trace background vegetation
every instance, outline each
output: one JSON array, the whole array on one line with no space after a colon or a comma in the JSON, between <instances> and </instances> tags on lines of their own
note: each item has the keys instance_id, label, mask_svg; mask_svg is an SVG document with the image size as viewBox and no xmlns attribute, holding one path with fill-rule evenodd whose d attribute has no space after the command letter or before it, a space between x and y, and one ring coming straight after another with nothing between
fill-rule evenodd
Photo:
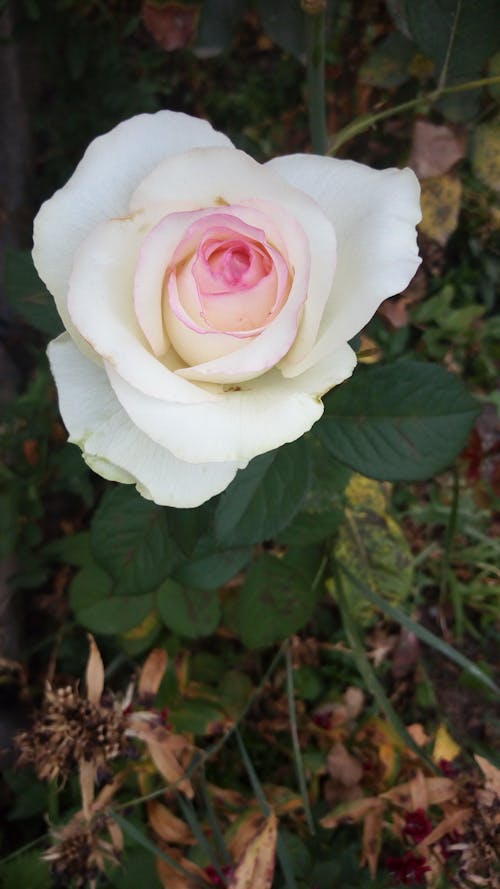
<instances>
[{"instance_id":1,"label":"background vegetation","mask_svg":"<svg viewBox=\"0 0 500 889\"><path fill-rule=\"evenodd\" d=\"M167 107L205 117L257 160L310 149L305 61L311 14L284 0L185 3L121 0L22 0L2 7L5 53L16 50L22 105L3 100L16 153L6 156L20 181L16 200L5 202L7 299L1 315L6 388L0 431L0 554L5 561L4 624L0 654L3 747L19 731L24 769L7 753L0 791L3 888L92 885L96 880L119 889L229 885L299 889L432 884L436 886L498 886L498 824L493 802L499 791L500 712L498 705L500 470L497 375L500 326L495 309L498 279L500 61L491 0L399 0L327 3L326 15L326 118L332 152L378 167L410 164L422 181L421 268L406 292L384 304L356 344L361 365L351 385L333 392L326 413L354 434L345 404L369 390L382 391L401 360L401 385L412 384L417 415L433 394L437 417L426 417L431 475L437 465L447 470L424 482L394 455L366 478L325 422L322 433L253 462L254 493L243 505L237 481L215 503L194 511L159 510L128 488L109 485L87 471L78 449L66 444L44 346L60 329L59 318L30 261L30 220L41 202L66 181L90 139L133 114ZM75 815L87 799L83 760L99 766L103 795L93 802L93 834L85 833ZM55 740L60 725L75 740L70 759L62 757ZM102 681L106 688L108 715L92 710ZM46 695L45 682L70 689L63 701ZM137 727L140 712L155 713L154 732ZM460 407L456 429L445 407L455 397ZM465 448L449 470L459 442L473 426ZM274 879L265 875L277 856ZM126 690L135 679L133 702Z\"/></svg>"}]
</instances>

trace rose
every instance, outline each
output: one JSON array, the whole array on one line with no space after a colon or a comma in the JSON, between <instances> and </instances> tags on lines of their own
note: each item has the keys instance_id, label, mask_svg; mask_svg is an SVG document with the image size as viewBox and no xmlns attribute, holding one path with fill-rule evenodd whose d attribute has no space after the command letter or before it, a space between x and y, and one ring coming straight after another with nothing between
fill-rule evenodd
<instances>
[{"instance_id":1,"label":"rose","mask_svg":"<svg viewBox=\"0 0 500 889\"><path fill-rule=\"evenodd\" d=\"M223 489L253 457L301 437L322 415L321 395L350 376L357 361L348 341L365 326L382 300L404 289L419 265L414 228L419 219L418 184L411 170L376 171L356 163L309 155L284 156L260 166L205 122L182 114L165 111L131 118L91 144L69 182L42 206L35 223L33 255L36 267L54 297L67 332L49 344L49 358L58 389L61 413L72 441L81 447L85 461L104 478L136 484L140 493L159 504L195 507Z\"/></svg>"}]
</instances>

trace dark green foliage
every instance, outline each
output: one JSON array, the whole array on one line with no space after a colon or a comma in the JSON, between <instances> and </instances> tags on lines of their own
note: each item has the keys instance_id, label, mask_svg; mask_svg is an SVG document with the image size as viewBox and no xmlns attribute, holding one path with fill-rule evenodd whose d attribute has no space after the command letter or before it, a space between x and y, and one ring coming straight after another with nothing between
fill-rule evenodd
<instances>
[{"instance_id":1,"label":"dark green foliage","mask_svg":"<svg viewBox=\"0 0 500 889\"><path fill-rule=\"evenodd\" d=\"M369 477L385 480L412 480L425 479L449 467L464 445L472 425L479 412L479 406L457 378L440 367L417 362L404 361L386 366L359 368L350 382L333 390L325 400L325 414L315 430L321 441L334 457Z\"/></svg>"}]
</instances>

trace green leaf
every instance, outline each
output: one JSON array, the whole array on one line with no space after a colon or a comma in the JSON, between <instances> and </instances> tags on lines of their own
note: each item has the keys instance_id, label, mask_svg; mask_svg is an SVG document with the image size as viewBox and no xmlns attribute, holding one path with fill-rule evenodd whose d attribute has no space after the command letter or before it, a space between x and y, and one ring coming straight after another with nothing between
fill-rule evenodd
<instances>
[{"instance_id":1,"label":"green leaf","mask_svg":"<svg viewBox=\"0 0 500 889\"><path fill-rule=\"evenodd\" d=\"M229 46L235 30L245 10L248 0L204 0L202 7L197 39L197 46L204 50L206 55L211 55L221 51Z\"/></svg>"},{"instance_id":2,"label":"green leaf","mask_svg":"<svg viewBox=\"0 0 500 889\"><path fill-rule=\"evenodd\" d=\"M318 591L313 590L309 581L293 566L274 556L264 554L253 564L239 593L237 607L237 620L239 632L243 643L249 648L257 648L267 646L285 638L303 627L311 617L318 599Z\"/></svg>"},{"instance_id":3,"label":"green leaf","mask_svg":"<svg viewBox=\"0 0 500 889\"><path fill-rule=\"evenodd\" d=\"M288 0L275 0L271 3L266 0L257 0L257 11L264 30L268 36L284 50L301 59L305 52L305 32L306 26L304 14L301 9L299 2L292 3Z\"/></svg>"},{"instance_id":4,"label":"green leaf","mask_svg":"<svg viewBox=\"0 0 500 889\"><path fill-rule=\"evenodd\" d=\"M52 542L45 547L44 552L51 558L79 567L83 567L87 564L96 563L91 548L91 537L89 531L81 532L61 538Z\"/></svg>"},{"instance_id":5,"label":"green leaf","mask_svg":"<svg viewBox=\"0 0 500 889\"><path fill-rule=\"evenodd\" d=\"M311 473L310 484L303 503L299 511L288 525L278 535L279 541L287 544L306 545L321 541L334 534L343 518L344 497L343 493L352 472L343 464L335 460L326 450L317 438L309 436L305 440L310 453Z\"/></svg>"},{"instance_id":6,"label":"green leaf","mask_svg":"<svg viewBox=\"0 0 500 889\"><path fill-rule=\"evenodd\" d=\"M218 625L220 618L220 605L217 591L211 590L202 590L185 587L173 580L168 579L160 587L157 592L157 604L159 612L166 626L175 633L190 638L196 638L211 634Z\"/></svg>"},{"instance_id":7,"label":"green leaf","mask_svg":"<svg viewBox=\"0 0 500 889\"><path fill-rule=\"evenodd\" d=\"M145 886L149 889L161 889L161 883L157 875L155 863L155 858L149 851L139 850L127 844L126 853L124 854L119 867L115 872L109 875L109 885L117 889L136 889L140 886Z\"/></svg>"},{"instance_id":8,"label":"green leaf","mask_svg":"<svg viewBox=\"0 0 500 889\"><path fill-rule=\"evenodd\" d=\"M131 596L118 596L114 594L113 581L97 562L93 560L85 563L84 567L73 578L69 590L70 603L78 623L94 632L102 634L118 634L125 633L141 624L154 608L153 595Z\"/></svg>"},{"instance_id":9,"label":"green leaf","mask_svg":"<svg viewBox=\"0 0 500 889\"><path fill-rule=\"evenodd\" d=\"M289 523L301 506L309 486L310 470L309 452L304 438L253 459L247 468L238 472L236 478L220 498L215 515L215 529L218 540L226 546L236 546L255 543L274 537L283 527Z\"/></svg>"},{"instance_id":10,"label":"green leaf","mask_svg":"<svg viewBox=\"0 0 500 889\"><path fill-rule=\"evenodd\" d=\"M14 549L18 532L18 499L16 491L13 489L7 493L0 494L0 560L9 555Z\"/></svg>"},{"instance_id":11,"label":"green leaf","mask_svg":"<svg viewBox=\"0 0 500 889\"><path fill-rule=\"evenodd\" d=\"M252 547L242 547L224 550L215 550L215 543L211 541L215 551L210 552L210 541L201 539L194 551L191 559L181 564L174 572L174 578L184 585L195 587L201 590L211 590L223 585L236 575L250 560L252 553Z\"/></svg>"},{"instance_id":12,"label":"green leaf","mask_svg":"<svg viewBox=\"0 0 500 889\"><path fill-rule=\"evenodd\" d=\"M136 595L152 591L169 575L177 559L176 549L169 536L167 521L163 509L144 499L128 486L111 488L105 493L93 518L91 531L92 547L97 560L111 575L115 582L115 593L121 595Z\"/></svg>"},{"instance_id":13,"label":"green leaf","mask_svg":"<svg viewBox=\"0 0 500 889\"><path fill-rule=\"evenodd\" d=\"M64 329L55 306L54 300L41 281L36 271L29 251L21 250L14 250L7 253L5 274L7 295L11 306L18 315L31 326L52 337L56 336Z\"/></svg>"},{"instance_id":14,"label":"green leaf","mask_svg":"<svg viewBox=\"0 0 500 889\"><path fill-rule=\"evenodd\" d=\"M0 883L1 889L20 889L20 887L25 887L31 889L49 889L53 885L48 864L40 859L40 850L35 850L20 855L5 863L0 866Z\"/></svg>"},{"instance_id":15,"label":"green leaf","mask_svg":"<svg viewBox=\"0 0 500 889\"><path fill-rule=\"evenodd\" d=\"M82 608L75 613L78 622L93 632L104 635L111 635L125 633L140 624L154 608L154 600L151 594L139 596L110 596Z\"/></svg>"},{"instance_id":16,"label":"green leaf","mask_svg":"<svg viewBox=\"0 0 500 889\"><path fill-rule=\"evenodd\" d=\"M472 79L481 72L484 64L499 46L499 29L491 25L497 20L498 10L498 0L406 0L407 20L412 36L422 52L436 63L437 75L439 77L449 53L447 82L451 82L460 79Z\"/></svg>"},{"instance_id":17,"label":"green leaf","mask_svg":"<svg viewBox=\"0 0 500 889\"><path fill-rule=\"evenodd\" d=\"M358 369L351 381L334 389L325 400L325 414L315 427L315 432L332 455L364 475L383 480L423 480L447 468L462 450L479 409L478 402L468 394L460 380L439 366L411 361L402 361L390 365Z\"/></svg>"},{"instance_id":18,"label":"green leaf","mask_svg":"<svg viewBox=\"0 0 500 889\"><path fill-rule=\"evenodd\" d=\"M77 613L86 608L93 605L110 596L112 592L113 583L111 578L92 557L75 575L69 587L69 596L72 609Z\"/></svg>"},{"instance_id":19,"label":"green leaf","mask_svg":"<svg viewBox=\"0 0 500 889\"><path fill-rule=\"evenodd\" d=\"M175 730L182 733L186 732L198 735L205 735L214 724L220 724L224 722L225 715L222 709L212 702L201 699L194 699L184 701L177 707L172 708L169 714L169 720L172 724Z\"/></svg>"},{"instance_id":20,"label":"green leaf","mask_svg":"<svg viewBox=\"0 0 500 889\"><path fill-rule=\"evenodd\" d=\"M410 78L409 66L416 53L416 48L414 43L398 32L392 32L381 42L375 48L368 58L360 68L359 75L361 81L370 85L378 87L389 88L400 86Z\"/></svg>"}]
</instances>

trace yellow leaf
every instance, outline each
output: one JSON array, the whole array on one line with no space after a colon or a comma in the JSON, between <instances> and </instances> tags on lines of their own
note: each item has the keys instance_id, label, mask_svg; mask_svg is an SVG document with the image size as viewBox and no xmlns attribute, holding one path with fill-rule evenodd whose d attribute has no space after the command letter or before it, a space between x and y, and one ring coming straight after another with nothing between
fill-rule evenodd
<instances>
[{"instance_id":1,"label":"yellow leaf","mask_svg":"<svg viewBox=\"0 0 500 889\"><path fill-rule=\"evenodd\" d=\"M475 132L474 137L472 156L472 165L475 175L485 184L495 191L500 192L500 118L498 120L478 126Z\"/></svg>"},{"instance_id":2,"label":"yellow leaf","mask_svg":"<svg viewBox=\"0 0 500 889\"><path fill-rule=\"evenodd\" d=\"M441 723L436 733L432 757L435 763L439 763L441 760L452 761L460 754L460 748L450 735L444 725Z\"/></svg>"},{"instance_id":3,"label":"yellow leaf","mask_svg":"<svg viewBox=\"0 0 500 889\"><path fill-rule=\"evenodd\" d=\"M354 578L358 578L361 583L369 585L376 592L395 605L405 601L412 591L413 571L413 557L403 530L387 511L387 487L379 482L355 475L345 490L349 505L345 512L345 520L339 529L333 553L337 561L345 566L354 577L345 579L345 590L357 621L366 627L375 622L378 611L360 591ZM332 592L335 597L335 588L332 582Z\"/></svg>"},{"instance_id":4,"label":"yellow leaf","mask_svg":"<svg viewBox=\"0 0 500 889\"><path fill-rule=\"evenodd\" d=\"M276 814L272 812L263 827L247 847L240 862L237 866L229 884L229 889L267 889L271 889L274 875L276 855L277 829L278 824Z\"/></svg>"},{"instance_id":5,"label":"yellow leaf","mask_svg":"<svg viewBox=\"0 0 500 889\"><path fill-rule=\"evenodd\" d=\"M159 618L156 611L153 611L147 615L140 623L128 631L122 634L122 638L127 641L139 641L146 638L159 624Z\"/></svg>"},{"instance_id":6,"label":"yellow leaf","mask_svg":"<svg viewBox=\"0 0 500 889\"><path fill-rule=\"evenodd\" d=\"M382 351L379 345L371 338L362 333L359 347L357 354L358 362L366 364L372 364L378 362L382 356Z\"/></svg>"},{"instance_id":7,"label":"yellow leaf","mask_svg":"<svg viewBox=\"0 0 500 889\"><path fill-rule=\"evenodd\" d=\"M354 474L351 478L345 492L348 501L350 506L356 509L365 510L371 510L378 513L386 513L388 504L388 491L390 491L390 487L384 485L377 481L368 478L359 474Z\"/></svg>"},{"instance_id":8,"label":"yellow leaf","mask_svg":"<svg viewBox=\"0 0 500 889\"><path fill-rule=\"evenodd\" d=\"M450 174L428 178L422 181L421 201L422 215L422 220L419 226L421 232L444 247L457 226L461 204L462 188L460 180L457 176Z\"/></svg>"}]
</instances>

